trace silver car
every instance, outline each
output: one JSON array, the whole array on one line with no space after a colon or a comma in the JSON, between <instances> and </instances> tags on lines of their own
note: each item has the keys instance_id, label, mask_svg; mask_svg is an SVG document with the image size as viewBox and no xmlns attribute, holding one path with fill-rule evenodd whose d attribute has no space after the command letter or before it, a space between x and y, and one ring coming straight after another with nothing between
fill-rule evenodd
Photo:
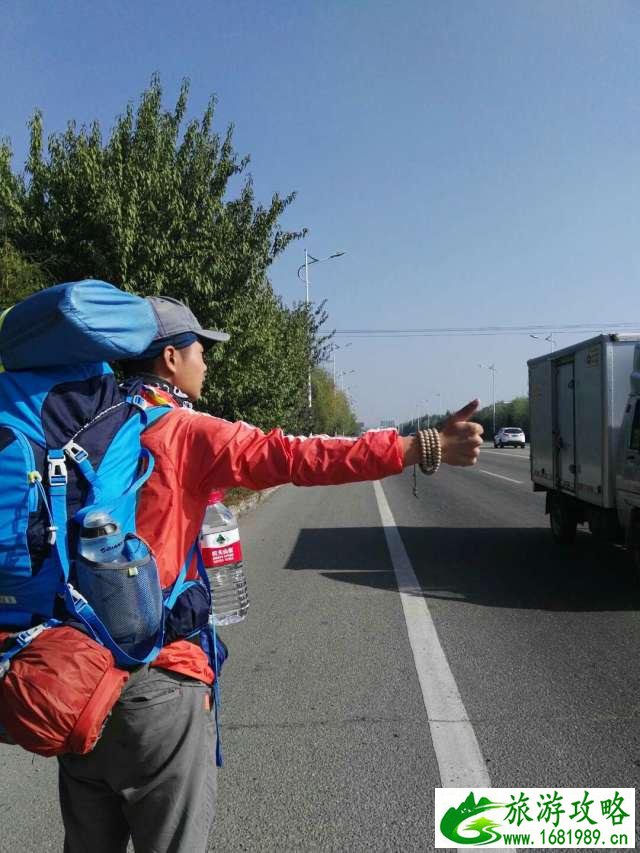
<instances>
[{"instance_id":1,"label":"silver car","mask_svg":"<svg viewBox=\"0 0 640 853\"><path fill-rule=\"evenodd\" d=\"M498 448L502 448L506 446L510 446L524 449L525 445L525 435L522 429L509 427L505 427L500 429L494 437L494 447Z\"/></svg>"}]
</instances>

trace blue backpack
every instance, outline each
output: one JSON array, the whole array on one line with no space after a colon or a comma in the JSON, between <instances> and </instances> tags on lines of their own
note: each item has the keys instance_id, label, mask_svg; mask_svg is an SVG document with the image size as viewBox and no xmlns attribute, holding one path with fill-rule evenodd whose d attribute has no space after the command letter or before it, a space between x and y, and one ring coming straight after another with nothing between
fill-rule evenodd
<instances>
[{"instance_id":1,"label":"blue backpack","mask_svg":"<svg viewBox=\"0 0 640 853\"><path fill-rule=\"evenodd\" d=\"M153 661L167 640L198 635L216 673L213 698L218 712L218 674L227 652L207 619L212 595L196 542L191 549L172 588L161 591L153 551L136 535L135 514L139 491L153 471L154 459L140 442L143 430L171 410L164 406L149 408L140 396L120 390L106 358L132 358L144 351L156 334L155 316L149 302L94 280L57 286L33 295L0 317L0 483L0 630L17 632L14 644L0 656L0 675L10 667L12 659L44 628L71 623L111 650L118 666L133 667ZM92 564L77 552L79 533L84 516L96 509L108 512L126 535L126 561L118 564ZM184 580L195 553L201 575L198 581Z\"/></svg>"}]
</instances>

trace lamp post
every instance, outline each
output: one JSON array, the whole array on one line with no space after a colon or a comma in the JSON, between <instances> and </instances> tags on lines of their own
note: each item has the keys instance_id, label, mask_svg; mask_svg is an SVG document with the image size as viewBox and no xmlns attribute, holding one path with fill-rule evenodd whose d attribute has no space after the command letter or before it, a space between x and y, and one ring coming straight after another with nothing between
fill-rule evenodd
<instances>
[{"instance_id":1,"label":"lamp post","mask_svg":"<svg viewBox=\"0 0 640 853\"><path fill-rule=\"evenodd\" d=\"M441 404L441 393L438 392L433 395L436 398L438 398L438 408L440 408ZM443 413L439 413L437 414L441 414Z\"/></svg>"},{"instance_id":2,"label":"lamp post","mask_svg":"<svg viewBox=\"0 0 640 853\"><path fill-rule=\"evenodd\" d=\"M339 372L338 377L341 392L345 395L345 397L347 404L347 408L349 408L349 403L348 392L345 392L344 377L347 375L355 373L355 368L350 370L343 370ZM338 434L337 433L338 423L337 417L336 419L334 430L334 435ZM345 426L341 421L340 426L341 430L344 430Z\"/></svg>"},{"instance_id":3,"label":"lamp post","mask_svg":"<svg viewBox=\"0 0 640 853\"><path fill-rule=\"evenodd\" d=\"M340 371L339 375L340 383L340 390L344 392L344 376L355 373L355 369L350 369L352 370L344 370Z\"/></svg>"},{"instance_id":4,"label":"lamp post","mask_svg":"<svg viewBox=\"0 0 640 853\"><path fill-rule=\"evenodd\" d=\"M550 352L554 352L556 341L552 332L547 336L543 338L537 335L533 334L529 334L529 338L530 337L537 340L542 340L546 341L550 343Z\"/></svg>"},{"instance_id":5,"label":"lamp post","mask_svg":"<svg viewBox=\"0 0 640 853\"><path fill-rule=\"evenodd\" d=\"M305 249L305 262L298 268L297 275L300 280L304 282L306 291L305 304L308 309L309 301L309 266L315 263L319 263L340 257L345 254L343 251L336 252L324 258L316 258L308 253L307 249ZM311 411L312 403L311 370L311 360L310 360L308 372L308 407ZM304 270L304 280L300 275L302 270Z\"/></svg>"},{"instance_id":6,"label":"lamp post","mask_svg":"<svg viewBox=\"0 0 640 853\"><path fill-rule=\"evenodd\" d=\"M333 363L333 374L334 394L336 389L336 359L335 352L340 349L345 349L353 345L351 341L343 345L331 344L331 352Z\"/></svg>"},{"instance_id":7,"label":"lamp post","mask_svg":"<svg viewBox=\"0 0 640 853\"><path fill-rule=\"evenodd\" d=\"M429 401L428 397L425 401L426 410L427 422L427 429L431 428L430 427L430 416L429 405Z\"/></svg>"},{"instance_id":8,"label":"lamp post","mask_svg":"<svg viewBox=\"0 0 640 853\"><path fill-rule=\"evenodd\" d=\"M346 396L348 402L350 406L356 402L352 396L352 392L358 390L358 385L349 385L345 386L345 390L344 392Z\"/></svg>"},{"instance_id":9,"label":"lamp post","mask_svg":"<svg viewBox=\"0 0 640 853\"><path fill-rule=\"evenodd\" d=\"M495 364L487 365L479 363L477 367L487 369L492 373L492 397L493 419L493 436L496 432L496 421L495 398L495 375L496 371Z\"/></svg>"},{"instance_id":10,"label":"lamp post","mask_svg":"<svg viewBox=\"0 0 640 853\"><path fill-rule=\"evenodd\" d=\"M431 428L430 427L430 423L431 415L429 409L429 403L430 397L425 400L426 411L427 425L427 429ZM438 393L434 393L432 396L440 400L442 394ZM418 429L420 425L418 422Z\"/></svg>"}]
</instances>

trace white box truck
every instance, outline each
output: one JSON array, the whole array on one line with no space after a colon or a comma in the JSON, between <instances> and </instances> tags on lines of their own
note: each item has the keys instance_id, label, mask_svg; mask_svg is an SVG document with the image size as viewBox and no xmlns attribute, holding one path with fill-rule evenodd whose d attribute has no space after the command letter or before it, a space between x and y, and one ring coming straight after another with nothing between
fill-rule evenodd
<instances>
[{"instance_id":1,"label":"white box truck","mask_svg":"<svg viewBox=\"0 0 640 853\"><path fill-rule=\"evenodd\" d=\"M604 334L529 361L531 477L535 491L546 491L546 511L549 515L551 530L556 542L569 543L575 540L577 525L585 523L600 540L623 544L630 548L640 567L640 335Z\"/></svg>"}]
</instances>

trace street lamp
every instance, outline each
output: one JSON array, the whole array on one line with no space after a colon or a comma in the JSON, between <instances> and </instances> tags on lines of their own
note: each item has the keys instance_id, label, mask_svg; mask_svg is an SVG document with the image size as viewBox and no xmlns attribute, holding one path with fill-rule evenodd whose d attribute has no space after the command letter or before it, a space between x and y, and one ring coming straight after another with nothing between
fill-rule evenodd
<instances>
[{"instance_id":1,"label":"street lamp","mask_svg":"<svg viewBox=\"0 0 640 853\"><path fill-rule=\"evenodd\" d=\"M349 385L345 387L345 393L347 400L350 405L354 405L355 401L352 396L352 392L358 390L358 385Z\"/></svg>"},{"instance_id":2,"label":"street lamp","mask_svg":"<svg viewBox=\"0 0 640 853\"><path fill-rule=\"evenodd\" d=\"M556 341L552 332L547 336L543 338L537 335L533 334L529 334L529 338L530 337L537 340L543 340L549 342L551 347L550 351L554 353L554 349Z\"/></svg>"},{"instance_id":3,"label":"street lamp","mask_svg":"<svg viewBox=\"0 0 640 853\"><path fill-rule=\"evenodd\" d=\"M353 345L351 341L342 345L334 344L330 344L330 354L332 358L333 364L333 376L334 394L336 387L336 359L335 352L340 349L345 349Z\"/></svg>"},{"instance_id":4,"label":"street lamp","mask_svg":"<svg viewBox=\"0 0 640 853\"><path fill-rule=\"evenodd\" d=\"M355 373L355 369L350 369L352 370L343 370L339 372L340 386L341 386L340 390L344 392L344 376Z\"/></svg>"},{"instance_id":5,"label":"street lamp","mask_svg":"<svg viewBox=\"0 0 640 853\"><path fill-rule=\"evenodd\" d=\"M308 253L307 249L305 249L305 262L297 269L297 277L305 283L306 293L305 303L308 308L309 302L309 265L315 263L319 263L343 256L345 253L341 251L332 254L324 258L318 259ZM311 363L310 361L308 372L308 408L311 409L312 403L311 370ZM302 279L300 273L304 268L304 279Z\"/></svg>"},{"instance_id":6,"label":"street lamp","mask_svg":"<svg viewBox=\"0 0 640 853\"><path fill-rule=\"evenodd\" d=\"M344 395L347 403L348 409L350 405L349 398L348 389L349 388L345 389L344 380L344 376L355 373L355 368L350 370L343 370L339 372L338 377L339 382L341 387L339 388ZM344 424L336 418L334 429L334 435L337 435L338 423L342 431L344 428ZM342 406L339 407L342 409Z\"/></svg>"},{"instance_id":7,"label":"street lamp","mask_svg":"<svg viewBox=\"0 0 640 853\"><path fill-rule=\"evenodd\" d=\"M493 419L493 435L497 434L496 433L496 420L495 397L495 375L496 371L495 364L487 365L479 363L477 367L487 369L492 373L492 397Z\"/></svg>"},{"instance_id":8,"label":"street lamp","mask_svg":"<svg viewBox=\"0 0 640 853\"><path fill-rule=\"evenodd\" d=\"M427 429L431 428L430 427L430 423L431 415L429 409L429 403L430 398L425 399L425 405L426 409L425 413L427 420ZM434 393L432 396L436 398L441 398L441 393ZM418 430L420 427L420 416L418 419ZM437 404L440 405L440 403Z\"/></svg>"},{"instance_id":9,"label":"street lamp","mask_svg":"<svg viewBox=\"0 0 640 853\"><path fill-rule=\"evenodd\" d=\"M441 393L435 393L433 396L439 399L437 404L439 409L441 405ZM441 412L437 414L442 414Z\"/></svg>"},{"instance_id":10,"label":"street lamp","mask_svg":"<svg viewBox=\"0 0 640 853\"><path fill-rule=\"evenodd\" d=\"M319 259L309 254L305 248L305 263L298 268L297 274L299 279L305 283L306 291L306 297L305 302L308 306L309 300L309 279L308 270L309 266L315 263L319 263L343 256L346 252L339 251L324 258ZM303 278L301 278L300 272L304 269L305 273Z\"/></svg>"}]
</instances>

